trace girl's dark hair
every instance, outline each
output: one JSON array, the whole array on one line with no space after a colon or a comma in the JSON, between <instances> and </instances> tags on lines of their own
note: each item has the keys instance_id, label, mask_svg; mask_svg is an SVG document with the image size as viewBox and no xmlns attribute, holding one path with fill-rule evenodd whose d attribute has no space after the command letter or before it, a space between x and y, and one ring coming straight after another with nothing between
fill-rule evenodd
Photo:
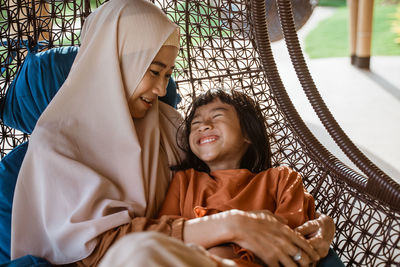
<instances>
[{"instance_id":1,"label":"girl's dark hair","mask_svg":"<svg viewBox=\"0 0 400 267\"><path fill-rule=\"evenodd\" d=\"M219 89L211 89L195 98L189 108L185 119L178 130L177 139L178 146L186 153L185 158L181 164L171 167L172 170L184 170L192 168L198 171L210 173L210 171L207 165L194 154L190 148L189 141L192 120L198 107L203 106L212 102L217 99L224 103L231 105L234 107L238 116L243 133L251 142L246 152L242 158L240 164L240 168L250 170L251 172L258 173L271 167L271 155L270 146L266 129L266 123L260 108L253 99L243 93L233 90L229 92Z\"/></svg>"}]
</instances>

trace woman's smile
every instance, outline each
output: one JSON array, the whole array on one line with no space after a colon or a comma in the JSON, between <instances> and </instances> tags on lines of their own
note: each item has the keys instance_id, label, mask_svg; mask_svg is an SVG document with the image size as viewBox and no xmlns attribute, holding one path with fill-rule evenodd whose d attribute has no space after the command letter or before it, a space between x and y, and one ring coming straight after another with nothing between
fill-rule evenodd
<instances>
[{"instance_id":1,"label":"woman's smile","mask_svg":"<svg viewBox=\"0 0 400 267\"><path fill-rule=\"evenodd\" d=\"M145 97L140 97L140 98L142 101L144 105L147 109L151 108L153 104L152 105L153 100L150 99Z\"/></svg>"}]
</instances>

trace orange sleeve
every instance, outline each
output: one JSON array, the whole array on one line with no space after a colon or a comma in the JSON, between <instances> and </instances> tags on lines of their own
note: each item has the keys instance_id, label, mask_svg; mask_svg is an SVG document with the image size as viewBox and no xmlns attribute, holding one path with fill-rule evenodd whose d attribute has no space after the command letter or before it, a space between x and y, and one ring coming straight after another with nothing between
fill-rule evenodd
<instances>
[{"instance_id":1,"label":"orange sleeve","mask_svg":"<svg viewBox=\"0 0 400 267\"><path fill-rule=\"evenodd\" d=\"M164 201L159 213L159 217L166 215L170 215L181 216L182 212L184 196L187 190L187 182L186 175L184 171L178 171L171 182Z\"/></svg>"},{"instance_id":2,"label":"orange sleeve","mask_svg":"<svg viewBox=\"0 0 400 267\"><path fill-rule=\"evenodd\" d=\"M288 220L288 225L292 228L302 225L305 222L315 218L315 209L314 198L305 189L300 174L287 167L282 167L279 172L279 180L277 188L277 194L275 214Z\"/></svg>"},{"instance_id":3,"label":"orange sleeve","mask_svg":"<svg viewBox=\"0 0 400 267\"><path fill-rule=\"evenodd\" d=\"M164 216L159 219L150 219L143 217L139 217L135 218L129 223L112 229L104 233L98 237L98 242L96 247L92 254L86 258L80 261L75 264L77 266L97 266L99 262L112 244L122 237L130 233L136 232L151 231L155 231L160 232L179 239L183 240L183 232L184 218L177 218L173 216Z\"/></svg>"},{"instance_id":4,"label":"orange sleeve","mask_svg":"<svg viewBox=\"0 0 400 267\"><path fill-rule=\"evenodd\" d=\"M135 218L129 223L110 230L101 235L98 239L98 243L92 254L88 257L78 262L77 261L77 266L96 266L111 245L116 241L127 234L134 232L153 231L161 232L178 239L183 240L183 228L185 219L178 216L181 216L180 207L181 181L185 181L185 172L177 172L170 185L162 207L159 214L159 219L150 219L143 217Z\"/></svg>"},{"instance_id":5,"label":"orange sleeve","mask_svg":"<svg viewBox=\"0 0 400 267\"><path fill-rule=\"evenodd\" d=\"M186 181L184 172L177 172L170 185L162 207L159 214L159 219L150 219L143 217L134 218L130 223L117 227L106 232L99 237L98 238L98 243L92 254L88 257L76 263L79 266L96 266L111 245L116 241L127 234L135 232L152 231L161 232L178 239L183 240L183 228L185 219L180 217L181 213L180 208L181 191L182 181Z\"/></svg>"}]
</instances>

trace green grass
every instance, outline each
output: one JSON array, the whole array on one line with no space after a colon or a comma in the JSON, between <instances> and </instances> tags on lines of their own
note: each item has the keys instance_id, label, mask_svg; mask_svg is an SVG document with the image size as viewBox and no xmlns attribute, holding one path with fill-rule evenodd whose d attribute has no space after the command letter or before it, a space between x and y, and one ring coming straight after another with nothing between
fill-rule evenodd
<instances>
[{"instance_id":1,"label":"green grass","mask_svg":"<svg viewBox=\"0 0 400 267\"><path fill-rule=\"evenodd\" d=\"M331 17L320 22L318 26L307 35L305 41L305 50L310 58L343 57L349 56L348 25L348 19L349 15L347 7L339 7ZM378 56L400 56L400 45L395 43L396 34L392 29L392 25L396 11L396 5L380 5L376 4L374 8L372 42L371 55Z\"/></svg>"},{"instance_id":2,"label":"green grass","mask_svg":"<svg viewBox=\"0 0 400 267\"><path fill-rule=\"evenodd\" d=\"M320 6L324 6L339 7L346 6L346 0L319 0L318 5Z\"/></svg>"}]
</instances>

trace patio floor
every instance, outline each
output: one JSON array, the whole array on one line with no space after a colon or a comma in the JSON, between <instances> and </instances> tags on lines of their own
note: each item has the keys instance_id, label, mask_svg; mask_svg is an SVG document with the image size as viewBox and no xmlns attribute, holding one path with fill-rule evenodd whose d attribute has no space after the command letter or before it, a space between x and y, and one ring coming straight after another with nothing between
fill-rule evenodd
<instances>
[{"instance_id":1,"label":"patio floor","mask_svg":"<svg viewBox=\"0 0 400 267\"><path fill-rule=\"evenodd\" d=\"M342 58L310 59L305 55L307 63L315 83L328 107L341 127L362 152L373 162L400 184L400 57L371 57L370 70L362 70L350 65L350 57ZM333 154L349 166L356 168L329 136L308 102L292 67L284 41L279 41L271 44L281 77L296 108L310 129L325 147ZM317 7L306 24L298 33L301 45L303 43L303 39L310 30L317 25L319 21L331 15L335 9L324 7Z\"/></svg>"}]
</instances>

